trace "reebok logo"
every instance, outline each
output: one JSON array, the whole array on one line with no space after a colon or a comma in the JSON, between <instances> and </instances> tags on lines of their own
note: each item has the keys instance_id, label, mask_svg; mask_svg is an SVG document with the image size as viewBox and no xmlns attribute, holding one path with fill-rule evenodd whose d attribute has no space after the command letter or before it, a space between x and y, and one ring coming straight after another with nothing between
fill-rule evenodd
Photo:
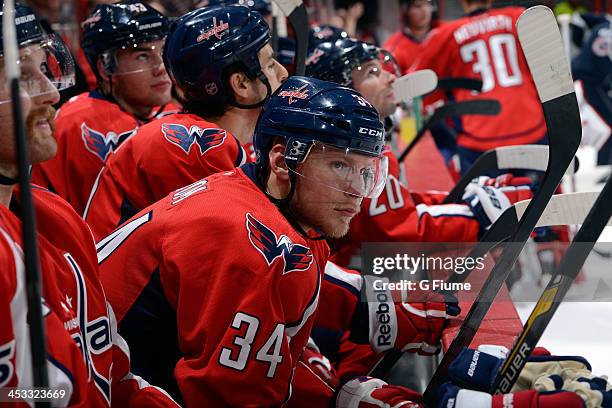
<instances>
[{"instance_id":1,"label":"reebok logo","mask_svg":"<svg viewBox=\"0 0 612 408\"><path fill-rule=\"evenodd\" d=\"M391 299L386 291L375 291L376 296L377 306L375 313L378 324L376 324L378 334L376 338L377 346L382 347L389 348L393 346L392 341L392 329L390 324L391 320L389 303Z\"/></svg>"}]
</instances>

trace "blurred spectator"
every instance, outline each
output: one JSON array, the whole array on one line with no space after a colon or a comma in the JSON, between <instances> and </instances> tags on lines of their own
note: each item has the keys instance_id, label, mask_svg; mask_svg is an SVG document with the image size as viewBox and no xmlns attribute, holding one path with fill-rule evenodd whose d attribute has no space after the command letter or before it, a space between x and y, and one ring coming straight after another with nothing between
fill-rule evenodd
<instances>
[{"instance_id":1,"label":"blurred spectator","mask_svg":"<svg viewBox=\"0 0 612 408\"><path fill-rule=\"evenodd\" d=\"M431 0L401 0L402 20L402 28L391 36L384 44L384 48L390 52L395 58L400 68L402 74L405 74L416 58L420 45L431 29L433 6Z\"/></svg>"}]
</instances>

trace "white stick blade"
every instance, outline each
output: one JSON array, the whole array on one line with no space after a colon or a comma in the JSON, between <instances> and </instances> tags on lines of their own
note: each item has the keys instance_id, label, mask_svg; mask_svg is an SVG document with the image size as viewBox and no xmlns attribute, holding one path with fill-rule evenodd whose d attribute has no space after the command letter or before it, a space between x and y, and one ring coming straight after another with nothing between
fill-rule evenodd
<instances>
[{"instance_id":1,"label":"white stick blade","mask_svg":"<svg viewBox=\"0 0 612 408\"><path fill-rule=\"evenodd\" d=\"M500 169L522 169L538 171L545 171L548 165L549 151L549 147L544 145L519 145L515 146L509 146L499 147L495 149L497 158L497 167ZM575 165L576 158L574 158L565 174L573 174Z\"/></svg>"},{"instance_id":2,"label":"white stick blade","mask_svg":"<svg viewBox=\"0 0 612 408\"><path fill-rule=\"evenodd\" d=\"M434 90L437 85L437 76L434 71L426 68L425 70L421 70L405 75L397 79L392 85L394 94L397 101L406 102L414 98L428 93Z\"/></svg>"},{"instance_id":3,"label":"white stick blade","mask_svg":"<svg viewBox=\"0 0 612 408\"><path fill-rule=\"evenodd\" d=\"M539 220L536 227L563 225L577 225L582 224L595 202L600 193L596 192L580 192L576 193L561 194L553 196ZM518 218L521 218L531 200L525 200L515 203L514 205ZM607 224L612 226L612 218Z\"/></svg>"},{"instance_id":4,"label":"white stick blade","mask_svg":"<svg viewBox=\"0 0 612 408\"><path fill-rule=\"evenodd\" d=\"M552 10L545 6L536 6L528 9L520 16L517 22L517 29L519 40L527 61L542 103L574 92L573 83L557 22Z\"/></svg>"},{"instance_id":5,"label":"white stick blade","mask_svg":"<svg viewBox=\"0 0 612 408\"><path fill-rule=\"evenodd\" d=\"M273 1L281 10L285 16L289 16L294 10L302 4L302 0L273 0Z\"/></svg>"}]
</instances>

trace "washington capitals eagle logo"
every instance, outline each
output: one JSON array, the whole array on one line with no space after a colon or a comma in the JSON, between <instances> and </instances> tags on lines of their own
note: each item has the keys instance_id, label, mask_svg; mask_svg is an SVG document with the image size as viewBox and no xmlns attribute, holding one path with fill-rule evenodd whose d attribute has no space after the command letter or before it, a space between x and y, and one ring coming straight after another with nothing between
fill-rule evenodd
<instances>
[{"instance_id":1,"label":"washington capitals eagle logo","mask_svg":"<svg viewBox=\"0 0 612 408\"><path fill-rule=\"evenodd\" d=\"M275 233L249 213L246 213L246 225L251 243L264 257L270 266L278 257L282 257L284 261L284 268L283 275L295 271L303 271L308 269L312 263L313 259L312 251L307 247L298 244L294 244L287 235L281 235L278 239Z\"/></svg>"},{"instance_id":2,"label":"washington capitals eagle logo","mask_svg":"<svg viewBox=\"0 0 612 408\"><path fill-rule=\"evenodd\" d=\"M104 162L110 153L114 151L117 147L136 132L137 128L118 134L112 131L105 134L90 128L84 123L81 124L82 136L86 149L97 156Z\"/></svg>"},{"instance_id":3,"label":"washington capitals eagle logo","mask_svg":"<svg viewBox=\"0 0 612 408\"><path fill-rule=\"evenodd\" d=\"M202 155L211 149L223 144L227 135L225 130L214 128L203 128L193 125L188 129L184 126L179 124L162 124L162 131L166 140L178 146L188 154L195 142L198 146Z\"/></svg>"}]
</instances>

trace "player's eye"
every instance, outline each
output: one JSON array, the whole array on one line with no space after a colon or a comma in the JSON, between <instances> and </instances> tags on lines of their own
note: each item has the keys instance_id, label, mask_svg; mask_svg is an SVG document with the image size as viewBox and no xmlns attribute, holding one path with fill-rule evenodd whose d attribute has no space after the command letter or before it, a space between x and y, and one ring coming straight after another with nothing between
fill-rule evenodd
<instances>
[{"instance_id":1,"label":"player's eye","mask_svg":"<svg viewBox=\"0 0 612 408\"><path fill-rule=\"evenodd\" d=\"M144 62L144 61L148 61L149 57L150 56L146 53L140 53L136 55L136 60Z\"/></svg>"},{"instance_id":2,"label":"player's eye","mask_svg":"<svg viewBox=\"0 0 612 408\"><path fill-rule=\"evenodd\" d=\"M372 67L368 69L368 75L370 76L379 77L381 73L381 70L377 67Z\"/></svg>"}]
</instances>

